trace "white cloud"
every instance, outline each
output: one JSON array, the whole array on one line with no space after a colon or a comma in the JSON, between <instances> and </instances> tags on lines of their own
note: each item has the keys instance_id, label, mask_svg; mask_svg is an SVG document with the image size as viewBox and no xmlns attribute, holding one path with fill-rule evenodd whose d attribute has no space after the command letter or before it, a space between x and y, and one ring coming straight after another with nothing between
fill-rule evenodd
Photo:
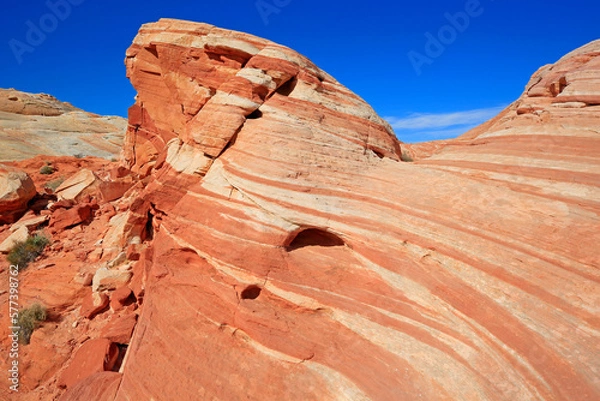
<instances>
[{"instance_id":1,"label":"white cloud","mask_svg":"<svg viewBox=\"0 0 600 401\"><path fill-rule=\"evenodd\" d=\"M396 131L396 133L401 140L411 142L453 138L462 134L494 117L503 110L506 106L500 106L498 107L486 108L446 113L413 113L405 117L386 117L386 119Z\"/></svg>"},{"instance_id":2,"label":"white cloud","mask_svg":"<svg viewBox=\"0 0 600 401\"><path fill-rule=\"evenodd\" d=\"M404 118L390 117L386 118L390 123L394 129L426 129L447 127L459 125L470 125L483 123L496 115L506 107L504 106L489 108L446 113L414 113Z\"/></svg>"}]
</instances>

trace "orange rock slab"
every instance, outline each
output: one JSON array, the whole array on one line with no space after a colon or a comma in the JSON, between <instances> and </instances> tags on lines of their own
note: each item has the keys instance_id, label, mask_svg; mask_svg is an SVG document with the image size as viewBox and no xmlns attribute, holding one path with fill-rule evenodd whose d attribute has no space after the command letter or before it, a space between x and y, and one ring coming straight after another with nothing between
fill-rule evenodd
<instances>
[{"instance_id":1,"label":"orange rock slab","mask_svg":"<svg viewBox=\"0 0 600 401\"><path fill-rule=\"evenodd\" d=\"M75 353L66 370L63 371L58 383L60 387L71 388L77 384L93 375L98 373L112 370L118 356L118 350L115 344L106 339L96 339L85 342Z\"/></svg>"}]
</instances>

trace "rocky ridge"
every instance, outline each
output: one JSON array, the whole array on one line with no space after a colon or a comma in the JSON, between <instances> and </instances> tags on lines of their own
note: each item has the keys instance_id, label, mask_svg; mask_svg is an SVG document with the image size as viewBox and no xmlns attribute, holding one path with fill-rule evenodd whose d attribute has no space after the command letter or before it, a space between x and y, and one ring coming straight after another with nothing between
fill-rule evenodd
<instances>
[{"instance_id":1,"label":"rocky ridge","mask_svg":"<svg viewBox=\"0 0 600 401\"><path fill-rule=\"evenodd\" d=\"M0 161L24 160L40 155L65 156L90 156L110 159L119 157L127 124L125 119L119 117L101 116L86 112L46 94L31 94L11 89L0 89Z\"/></svg>"}]
</instances>

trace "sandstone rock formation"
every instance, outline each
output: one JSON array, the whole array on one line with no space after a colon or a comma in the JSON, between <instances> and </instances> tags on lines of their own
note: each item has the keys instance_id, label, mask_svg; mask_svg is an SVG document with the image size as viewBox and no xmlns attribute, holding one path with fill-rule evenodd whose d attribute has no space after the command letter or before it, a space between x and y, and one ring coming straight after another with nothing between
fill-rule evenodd
<instances>
[{"instance_id":1,"label":"sandstone rock formation","mask_svg":"<svg viewBox=\"0 0 600 401\"><path fill-rule=\"evenodd\" d=\"M119 157L127 121L120 117L105 117L86 112L46 94L31 94L11 89L0 89L0 161L24 160L38 155L69 156L79 155L84 156L96 156L108 159Z\"/></svg>"},{"instance_id":2,"label":"sandstone rock formation","mask_svg":"<svg viewBox=\"0 0 600 401\"><path fill-rule=\"evenodd\" d=\"M545 199L562 201L568 209L573 203L587 210L594 210L600 206L600 163L598 159L598 142L600 135L600 74L600 39L570 53L554 64L540 68L532 77L521 97L495 118L454 140L411 145L407 145L422 165L477 179L498 182L516 191L528 193ZM575 238L568 238L571 244L575 244Z\"/></svg>"},{"instance_id":3,"label":"sandstone rock formation","mask_svg":"<svg viewBox=\"0 0 600 401\"><path fill-rule=\"evenodd\" d=\"M269 399L430 400L594 399L600 397L598 345L598 226L598 111L593 100L597 91L564 101L585 103L580 110L554 106L561 98L537 98L546 111L530 115L518 113L516 104L497 118L480 135L463 139L419 163L399 163L400 147L389 128L366 104L304 58L285 48L253 37L200 24L164 20L143 27L127 54L128 74L139 94L131 113L125 153L129 167L141 175L153 174L136 214L158 218L146 279L143 309L132 342L116 399L175 398ZM576 52L577 78L598 82L598 42ZM560 63L541 72L546 77L558 68ZM541 85L551 86L555 79L548 77ZM527 92L519 103L531 101Z\"/></svg>"},{"instance_id":4,"label":"sandstone rock formation","mask_svg":"<svg viewBox=\"0 0 600 401\"><path fill-rule=\"evenodd\" d=\"M161 19L160 23L144 25L127 54L127 72L140 97L130 110L129 127L125 148L125 159L134 172L147 175L151 168L160 168L164 163L187 176L205 176L214 160L246 130L254 130L268 120L274 136L277 132L285 141L286 132L300 131L301 138L307 142L304 151L310 151L311 140L318 144L320 137L325 136L333 153L342 149L351 157L369 155L399 160L399 147L391 128L367 104L305 58L289 49L271 42L244 34L219 29L208 25ZM283 151L278 158L286 158Z\"/></svg>"},{"instance_id":5,"label":"sandstone rock formation","mask_svg":"<svg viewBox=\"0 0 600 401\"><path fill-rule=\"evenodd\" d=\"M4 165L0 165L0 224L11 223L25 211L27 210L27 204L37 193L34 183L27 173L17 169Z\"/></svg>"},{"instance_id":6,"label":"sandstone rock formation","mask_svg":"<svg viewBox=\"0 0 600 401\"><path fill-rule=\"evenodd\" d=\"M57 354L55 361L26 366L24 400L61 399L142 400L146 399L357 400L600 400L600 257L596 252L600 222L600 132L600 108L594 99L600 94L600 42L594 42L537 72L521 98L496 118L456 140L411 146L399 143L388 125L364 102L302 56L282 46L248 35L184 21L164 20L143 26L126 56L127 72L139 95L131 111L122 165L139 181L118 200L101 200L98 190L90 195L99 203L89 222L54 233L53 253L21 274L24 300L40 299L62 318L34 332L30 350L24 349L24 361L34 360L32 352ZM104 275L123 274L129 279L89 289L81 278L94 273L96 285ZM94 316L80 316L82 299L102 298L104 311ZM404 148L414 155L414 164L400 161ZM0 306L8 299L0 286ZM127 353L116 355L115 342Z\"/></svg>"}]
</instances>

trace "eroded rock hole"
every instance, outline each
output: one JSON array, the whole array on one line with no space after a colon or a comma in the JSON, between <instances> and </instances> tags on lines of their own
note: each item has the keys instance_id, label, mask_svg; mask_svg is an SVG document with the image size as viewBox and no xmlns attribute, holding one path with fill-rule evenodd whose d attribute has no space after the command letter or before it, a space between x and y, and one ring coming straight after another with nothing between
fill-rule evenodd
<instances>
[{"instance_id":1,"label":"eroded rock hole","mask_svg":"<svg viewBox=\"0 0 600 401\"><path fill-rule=\"evenodd\" d=\"M155 45L151 45L147 47L145 47L145 51L146 50L150 53L155 57L158 58L158 54L157 47Z\"/></svg>"},{"instance_id":2,"label":"eroded rock hole","mask_svg":"<svg viewBox=\"0 0 600 401\"><path fill-rule=\"evenodd\" d=\"M289 252L290 251L309 246L321 246L325 247L344 246L345 242L338 236L322 229L314 228L310 228L299 232L293 237L286 248Z\"/></svg>"},{"instance_id":3,"label":"eroded rock hole","mask_svg":"<svg viewBox=\"0 0 600 401\"><path fill-rule=\"evenodd\" d=\"M121 351L118 345L111 343L108 351L105 357L104 362L104 371L118 371L120 368L120 364L122 364L122 358L119 364L119 362Z\"/></svg>"},{"instance_id":4,"label":"eroded rock hole","mask_svg":"<svg viewBox=\"0 0 600 401\"><path fill-rule=\"evenodd\" d=\"M263 115L263 113L258 109L256 110L246 117L248 119L258 119L262 117Z\"/></svg>"},{"instance_id":5,"label":"eroded rock hole","mask_svg":"<svg viewBox=\"0 0 600 401\"><path fill-rule=\"evenodd\" d=\"M147 220L145 225L144 234L143 236L144 240L152 240L154 237L154 228L153 224L154 220L154 216L150 210L147 214Z\"/></svg>"},{"instance_id":6,"label":"eroded rock hole","mask_svg":"<svg viewBox=\"0 0 600 401\"><path fill-rule=\"evenodd\" d=\"M379 151L372 149L371 150L379 159L383 159L384 158L384 154Z\"/></svg>"},{"instance_id":7,"label":"eroded rock hole","mask_svg":"<svg viewBox=\"0 0 600 401\"><path fill-rule=\"evenodd\" d=\"M566 78L566 77L562 76L558 81L559 82L554 82L550 87L550 91L553 96L558 96L568 85Z\"/></svg>"},{"instance_id":8,"label":"eroded rock hole","mask_svg":"<svg viewBox=\"0 0 600 401\"><path fill-rule=\"evenodd\" d=\"M298 82L297 78L293 77L285 83L278 88L276 92L284 96L289 96L295 88Z\"/></svg>"},{"instance_id":9,"label":"eroded rock hole","mask_svg":"<svg viewBox=\"0 0 600 401\"><path fill-rule=\"evenodd\" d=\"M235 53L230 53L226 50L222 48L208 46L205 50L205 54L207 55L209 59L218 63L224 65L240 69L244 67L247 63L251 57L249 54L243 53L233 54Z\"/></svg>"},{"instance_id":10,"label":"eroded rock hole","mask_svg":"<svg viewBox=\"0 0 600 401\"><path fill-rule=\"evenodd\" d=\"M126 353L127 353L128 345L124 344L117 344L117 346L118 354L115 362L113 367L110 370L114 372L119 372L120 369L123 363Z\"/></svg>"},{"instance_id":11,"label":"eroded rock hole","mask_svg":"<svg viewBox=\"0 0 600 401\"><path fill-rule=\"evenodd\" d=\"M161 73L159 72L147 70L142 69L141 71L142 71L148 74L155 76L161 76Z\"/></svg>"},{"instance_id":12,"label":"eroded rock hole","mask_svg":"<svg viewBox=\"0 0 600 401\"><path fill-rule=\"evenodd\" d=\"M251 285L244 289L241 293L241 299L248 299L253 300L258 298L262 291L260 287L253 285Z\"/></svg>"}]
</instances>

